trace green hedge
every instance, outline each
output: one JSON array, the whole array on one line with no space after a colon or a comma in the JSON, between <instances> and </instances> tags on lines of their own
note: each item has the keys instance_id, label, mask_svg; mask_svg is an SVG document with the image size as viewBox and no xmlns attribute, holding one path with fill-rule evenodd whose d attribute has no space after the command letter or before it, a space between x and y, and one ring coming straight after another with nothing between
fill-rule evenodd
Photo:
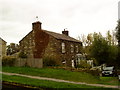
<instances>
[{"instance_id":1,"label":"green hedge","mask_svg":"<svg viewBox=\"0 0 120 90\"><path fill-rule=\"evenodd\" d=\"M86 68L90 69L91 68L91 64L90 66L87 62L88 61L82 60L79 62L81 63L76 66L78 68Z\"/></svg>"},{"instance_id":2,"label":"green hedge","mask_svg":"<svg viewBox=\"0 0 120 90\"><path fill-rule=\"evenodd\" d=\"M20 58L27 58L27 56L24 52L20 52L18 56Z\"/></svg>"},{"instance_id":3,"label":"green hedge","mask_svg":"<svg viewBox=\"0 0 120 90\"><path fill-rule=\"evenodd\" d=\"M14 66L14 65L16 58L11 56L4 56L2 59L2 65L5 66Z\"/></svg>"}]
</instances>

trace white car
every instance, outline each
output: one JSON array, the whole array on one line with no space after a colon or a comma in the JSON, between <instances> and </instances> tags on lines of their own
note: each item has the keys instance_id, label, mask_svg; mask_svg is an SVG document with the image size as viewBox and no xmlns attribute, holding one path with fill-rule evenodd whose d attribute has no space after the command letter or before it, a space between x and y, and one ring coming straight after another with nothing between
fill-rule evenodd
<instances>
[{"instance_id":1,"label":"white car","mask_svg":"<svg viewBox=\"0 0 120 90\"><path fill-rule=\"evenodd\" d=\"M120 82L120 75L118 75L118 78Z\"/></svg>"},{"instance_id":2,"label":"white car","mask_svg":"<svg viewBox=\"0 0 120 90\"><path fill-rule=\"evenodd\" d=\"M113 76L115 72L113 65L112 67L105 67L102 72L102 76Z\"/></svg>"}]
</instances>

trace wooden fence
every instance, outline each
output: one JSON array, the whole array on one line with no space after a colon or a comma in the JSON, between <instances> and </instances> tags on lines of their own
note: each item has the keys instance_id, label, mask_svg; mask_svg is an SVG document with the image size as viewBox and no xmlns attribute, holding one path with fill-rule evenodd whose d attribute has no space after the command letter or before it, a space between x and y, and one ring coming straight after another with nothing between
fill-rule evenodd
<instances>
[{"instance_id":1,"label":"wooden fence","mask_svg":"<svg viewBox=\"0 0 120 90\"><path fill-rule=\"evenodd\" d=\"M42 68L43 66L43 60L41 59L33 59L35 58L31 59L33 58L29 59L31 58L27 59L18 58L15 62L15 64L13 65L21 67L22 66L26 66L33 67Z\"/></svg>"}]
</instances>

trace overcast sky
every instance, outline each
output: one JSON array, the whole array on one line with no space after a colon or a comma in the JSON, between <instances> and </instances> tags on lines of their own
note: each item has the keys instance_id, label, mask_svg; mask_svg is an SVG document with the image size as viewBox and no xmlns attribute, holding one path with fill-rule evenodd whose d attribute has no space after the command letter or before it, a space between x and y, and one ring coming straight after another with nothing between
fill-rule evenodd
<instances>
[{"instance_id":1,"label":"overcast sky","mask_svg":"<svg viewBox=\"0 0 120 90\"><path fill-rule=\"evenodd\" d=\"M80 35L83 34L87 35L88 33L99 32L100 32L105 35L106 31L109 30L114 30L116 26L118 18L118 1L120 0L0 0L0 37L7 41L9 43L8 44L12 42L17 43L28 33L32 30L32 23L36 21L36 16L40 17L38 19L41 23L42 21L42 27L43 29L59 33L61 33L64 28L67 28L69 31L69 35L75 38Z\"/></svg>"}]
</instances>

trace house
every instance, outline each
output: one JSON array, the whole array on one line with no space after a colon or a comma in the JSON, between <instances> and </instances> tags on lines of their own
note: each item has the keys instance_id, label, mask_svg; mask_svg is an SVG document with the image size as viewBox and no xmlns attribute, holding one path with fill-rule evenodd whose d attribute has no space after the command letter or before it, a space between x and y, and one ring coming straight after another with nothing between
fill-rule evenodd
<instances>
[{"instance_id":1,"label":"house","mask_svg":"<svg viewBox=\"0 0 120 90\"><path fill-rule=\"evenodd\" d=\"M77 54L81 53L82 46L82 42L80 42L80 41L73 38L69 36L69 31L66 30L62 31L62 34L57 33L45 30L43 30L41 24L42 26L42 23L38 21L33 23L32 24L32 31L27 34L23 39L19 41L20 45L20 50L25 52L27 54L28 58L40 58L49 57L47 56L51 57L55 58L55 59L60 65L65 64L67 66L73 67L75 66L75 62L76 56Z\"/></svg>"},{"instance_id":2,"label":"house","mask_svg":"<svg viewBox=\"0 0 120 90\"><path fill-rule=\"evenodd\" d=\"M1 37L0 40L0 58L3 58L1 57L6 56L6 43L8 42L4 41Z\"/></svg>"}]
</instances>

